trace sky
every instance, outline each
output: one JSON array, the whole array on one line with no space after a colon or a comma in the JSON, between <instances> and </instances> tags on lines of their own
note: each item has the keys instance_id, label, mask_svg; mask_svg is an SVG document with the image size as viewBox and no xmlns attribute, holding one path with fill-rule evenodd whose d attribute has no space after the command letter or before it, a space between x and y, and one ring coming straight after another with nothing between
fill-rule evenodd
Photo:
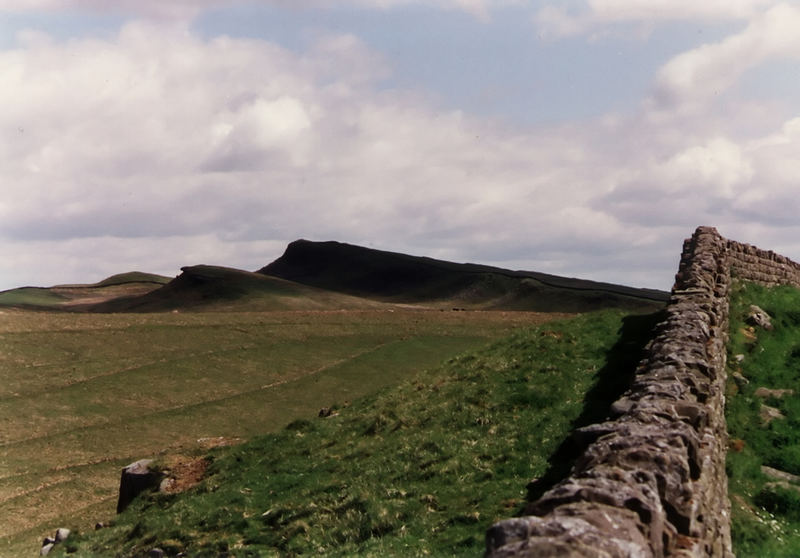
<instances>
[{"instance_id":1,"label":"sky","mask_svg":"<svg viewBox=\"0 0 800 558\"><path fill-rule=\"evenodd\" d=\"M673 283L683 241L700 225L716 226L724 236L800 259L800 1L742 0L265 0L0 0L0 288L94 282L116 273L137 270L176 276L185 265L208 264L255 270L278 258L292 239L336 240L385 250L668 290Z\"/></svg>"}]
</instances>

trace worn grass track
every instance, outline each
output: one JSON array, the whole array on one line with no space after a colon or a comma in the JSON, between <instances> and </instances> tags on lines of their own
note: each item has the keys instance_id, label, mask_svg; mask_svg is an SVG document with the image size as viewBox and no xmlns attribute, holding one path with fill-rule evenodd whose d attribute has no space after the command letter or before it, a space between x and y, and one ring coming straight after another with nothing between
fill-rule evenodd
<instances>
[{"instance_id":1,"label":"worn grass track","mask_svg":"<svg viewBox=\"0 0 800 558\"><path fill-rule=\"evenodd\" d=\"M113 515L120 467L133 460L167 451L189 453L202 450L202 439L245 438L277 430L295 419L312 417L320 407L353 400L506 334L518 326L540 322L553 316L529 313L406 311L183 313L93 315L6 310L0 313L0 472L0 556L30 555L44 534L65 521L84 528Z\"/></svg>"}]
</instances>

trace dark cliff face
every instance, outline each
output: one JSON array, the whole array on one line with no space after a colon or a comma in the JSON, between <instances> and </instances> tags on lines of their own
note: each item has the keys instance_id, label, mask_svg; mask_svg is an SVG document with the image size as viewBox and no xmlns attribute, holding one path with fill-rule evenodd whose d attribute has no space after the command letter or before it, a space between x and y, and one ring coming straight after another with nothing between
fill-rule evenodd
<instances>
[{"instance_id":1,"label":"dark cliff face","mask_svg":"<svg viewBox=\"0 0 800 558\"><path fill-rule=\"evenodd\" d=\"M298 240L289 244L282 257L257 272L301 283L343 292L389 297L407 293L412 294L427 286L448 271L434 260L366 248L333 241L317 242Z\"/></svg>"},{"instance_id":2,"label":"dark cliff face","mask_svg":"<svg viewBox=\"0 0 800 558\"><path fill-rule=\"evenodd\" d=\"M257 272L316 287L363 297L402 302L420 302L451 301L484 308L547 311L583 311L614 307L651 310L666 302L668 294L664 292L556 276L534 272L508 270L484 265L457 263L367 248L336 242L318 242L299 240L291 243L281 257Z\"/></svg>"}]
</instances>

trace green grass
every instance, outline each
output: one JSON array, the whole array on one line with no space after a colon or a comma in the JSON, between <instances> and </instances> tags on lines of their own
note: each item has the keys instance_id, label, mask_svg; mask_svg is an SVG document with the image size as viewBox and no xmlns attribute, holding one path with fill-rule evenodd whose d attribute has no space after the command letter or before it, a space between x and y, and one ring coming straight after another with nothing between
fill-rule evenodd
<instances>
[{"instance_id":1,"label":"green grass","mask_svg":"<svg viewBox=\"0 0 800 558\"><path fill-rule=\"evenodd\" d=\"M482 350L464 354L381 393L346 404L340 397L335 400L338 417L296 420L278 433L256 438L240 446L212 452L210 474L201 485L181 495L155 494L142 498L116 520L112 527L77 537L67 545L73 556L141 555L157 545L169 554L256 556L319 554L331 556L476 556L482 554L486 527L519 511L526 500L526 484L537 477L552 481L568 465L565 438L574 427L601 419L611 402L626 385L654 317L625 317L618 311L607 311L522 330ZM388 361L408 357L402 350Z\"/></svg>"},{"instance_id":2,"label":"green grass","mask_svg":"<svg viewBox=\"0 0 800 558\"><path fill-rule=\"evenodd\" d=\"M67 523L83 530L113 515L120 468L128 462L166 452L191 454L199 449L199 439L219 437L246 438L278 430L293 420L313 418L321 407L349 401L404 380L455 355L480 347L520 326L543 321L550 316L520 313L437 312L411 311L181 313L92 315L5 309L0 317L0 480L0 556L26 555L54 528Z\"/></svg>"},{"instance_id":3,"label":"green grass","mask_svg":"<svg viewBox=\"0 0 800 558\"><path fill-rule=\"evenodd\" d=\"M101 287L137 282L148 282L161 284L165 284L173 279L170 277L144 272L134 271L131 272L116 274L106 278L90 286Z\"/></svg>"},{"instance_id":4,"label":"green grass","mask_svg":"<svg viewBox=\"0 0 800 558\"><path fill-rule=\"evenodd\" d=\"M0 292L0 306L55 306L59 305L67 300L67 298L44 288L32 287L24 287Z\"/></svg>"},{"instance_id":5,"label":"green grass","mask_svg":"<svg viewBox=\"0 0 800 558\"><path fill-rule=\"evenodd\" d=\"M749 283L737 284L731 300L730 340L728 350L729 374L726 413L731 446L728 455L727 466L732 507L732 533L735 553L741 557L782 556L800 556L800 485L791 482L786 486L776 485L761 472L762 464L800 476L800 346L800 290L788 287L768 289ZM774 330L767 331L745 324L750 304L756 304L772 316ZM758 414L763 404L779 409L786 416L764 425ZM754 394L758 387L774 389L794 389L794 396L760 398ZM740 372L749 382L736 381L731 375ZM743 355L742 363L737 363L736 355Z\"/></svg>"}]
</instances>

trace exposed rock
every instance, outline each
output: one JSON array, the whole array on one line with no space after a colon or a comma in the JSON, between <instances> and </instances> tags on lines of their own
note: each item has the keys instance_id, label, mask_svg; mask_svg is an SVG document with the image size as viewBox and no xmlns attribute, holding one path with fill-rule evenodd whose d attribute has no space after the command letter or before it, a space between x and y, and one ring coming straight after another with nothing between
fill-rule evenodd
<instances>
[{"instance_id":1,"label":"exposed rock","mask_svg":"<svg viewBox=\"0 0 800 558\"><path fill-rule=\"evenodd\" d=\"M785 418L785 416L781 413L779 409L769 406L762 404L759 411L759 415L763 426L768 425L772 420Z\"/></svg>"},{"instance_id":2,"label":"exposed rock","mask_svg":"<svg viewBox=\"0 0 800 558\"><path fill-rule=\"evenodd\" d=\"M772 479L800 484L800 476L799 476L786 472L766 466L761 466L761 470L764 475Z\"/></svg>"},{"instance_id":3,"label":"exposed rock","mask_svg":"<svg viewBox=\"0 0 800 558\"><path fill-rule=\"evenodd\" d=\"M158 548L152 548L148 553L148 557L151 558L162 558L165 556L165 552L162 549Z\"/></svg>"},{"instance_id":4,"label":"exposed rock","mask_svg":"<svg viewBox=\"0 0 800 558\"><path fill-rule=\"evenodd\" d=\"M172 493L176 492L175 488L176 484L176 478L167 477L163 478L159 484L158 491L162 493Z\"/></svg>"},{"instance_id":5,"label":"exposed rock","mask_svg":"<svg viewBox=\"0 0 800 558\"><path fill-rule=\"evenodd\" d=\"M60 543L64 541L69 537L71 533L70 529L64 528L60 528L56 530L55 538L55 542Z\"/></svg>"},{"instance_id":6,"label":"exposed rock","mask_svg":"<svg viewBox=\"0 0 800 558\"><path fill-rule=\"evenodd\" d=\"M117 513L124 511L133 500L137 496L145 491L153 489L159 486L162 475L158 472L151 469L153 461L149 459L143 459L129 465L122 469L117 508Z\"/></svg>"},{"instance_id":7,"label":"exposed rock","mask_svg":"<svg viewBox=\"0 0 800 558\"><path fill-rule=\"evenodd\" d=\"M794 389L771 389L764 387L760 387L755 390L754 395L761 398L768 398L773 397L777 399L781 399L786 395L794 395Z\"/></svg>"},{"instance_id":8,"label":"exposed rock","mask_svg":"<svg viewBox=\"0 0 800 558\"><path fill-rule=\"evenodd\" d=\"M739 372L737 371L733 372L732 376L736 383L741 387L749 384L749 380Z\"/></svg>"},{"instance_id":9,"label":"exposed rock","mask_svg":"<svg viewBox=\"0 0 800 558\"><path fill-rule=\"evenodd\" d=\"M40 550L40 556L47 556L53 549L56 545L66 541L72 532L66 528L58 528L54 537L45 537Z\"/></svg>"},{"instance_id":10,"label":"exposed rock","mask_svg":"<svg viewBox=\"0 0 800 558\"><path fill-rule=\"evenodd\" d=\"M756 326L768 331L773 329L773 326L771 322L771 317L766 312L756 305L751 305L749 308L749 313L746 319L746 322L754 326Z\"/></svg>"}]
</instances>

